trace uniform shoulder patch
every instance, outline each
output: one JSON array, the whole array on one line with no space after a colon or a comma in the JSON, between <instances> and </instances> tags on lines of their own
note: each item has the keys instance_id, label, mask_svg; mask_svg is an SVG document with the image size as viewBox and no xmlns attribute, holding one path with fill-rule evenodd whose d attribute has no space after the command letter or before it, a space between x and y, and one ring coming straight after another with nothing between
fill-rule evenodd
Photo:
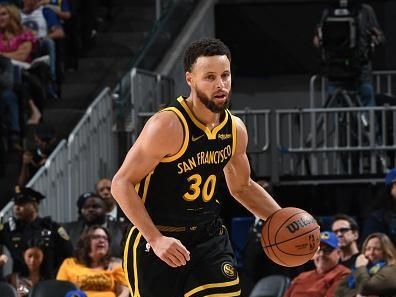
<instances>
[{"instance_id":1,"label":"uniform shoulder patch","mask_svg":"<svg viewBox=\"0 0 396 297\"><path fill-rule=\"evenodd\" d=\"M57 231L58 233L61 237L62 238L67 241L71 240L70 239L70 238L67 232L64 228L65 227L60 226Z\"/></svg>"}]
</instances>

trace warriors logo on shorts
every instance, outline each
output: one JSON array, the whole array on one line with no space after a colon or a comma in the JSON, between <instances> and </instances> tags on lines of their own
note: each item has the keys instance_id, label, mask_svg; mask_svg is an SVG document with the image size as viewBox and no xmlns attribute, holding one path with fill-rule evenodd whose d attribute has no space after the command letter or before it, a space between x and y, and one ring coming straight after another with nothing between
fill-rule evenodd
<instances>
[{"instance_id":1,"label":"warriors logo on shorts","mask_svg":"<svg viewBox=\"0 0 396 297\"><path fill-rule=\"evenodd\" d=\"M236 271L234 267L231 263L227 262L226 262L222 264L222 270L223 274L231 279L234 279L236 276Z\"/></svg>"}]
</instances>

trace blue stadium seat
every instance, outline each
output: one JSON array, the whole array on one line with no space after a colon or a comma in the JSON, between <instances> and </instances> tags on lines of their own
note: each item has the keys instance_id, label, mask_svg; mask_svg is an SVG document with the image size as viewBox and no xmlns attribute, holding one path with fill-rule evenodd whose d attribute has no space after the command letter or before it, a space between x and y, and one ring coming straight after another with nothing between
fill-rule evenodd
<instances>
[{"instance_id":1,"label":"blue stadium seat","mask_svg":"<svg viewBox=\"0 0 396 297\"><path fill-rule=\"evenodd\" d=\"M231 241L237 261L237 267L242 267L243 265L242 260L245 247L247 242L249 230L254 222L254 217L234 217L231 221L231 232L230 237Z\"/></svg>"}]
</instances>

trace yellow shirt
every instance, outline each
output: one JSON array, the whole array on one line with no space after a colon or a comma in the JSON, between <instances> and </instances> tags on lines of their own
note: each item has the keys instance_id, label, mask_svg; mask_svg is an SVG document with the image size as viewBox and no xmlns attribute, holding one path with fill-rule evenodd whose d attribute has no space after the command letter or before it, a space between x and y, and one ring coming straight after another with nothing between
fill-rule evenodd
<instances>
[{"instance_id":1,"label":"yellow shirt","mask_svg":"<svg viewBox=\"0 0 396 297\"><path fill-rule=\"evenodd\" d=\"M78 263L76 258L66 258L59 269L56 279L69 281L73 283L87 294L88 297L116 297L116 285L118 284L128 286L121 264L110 265L110 266L107 270L90 268Z\"/></svg>"}]
</instances>

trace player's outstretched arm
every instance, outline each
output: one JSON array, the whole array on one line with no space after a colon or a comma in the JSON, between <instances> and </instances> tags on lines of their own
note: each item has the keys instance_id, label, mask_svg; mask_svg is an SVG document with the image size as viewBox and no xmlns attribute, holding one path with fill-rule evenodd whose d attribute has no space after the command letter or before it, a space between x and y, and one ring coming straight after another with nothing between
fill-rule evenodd
<instances>
[{"instance_id":1,"label":"player's outstretched arm","mask_svg":"<svg viewBox=\"0 0 396 297\"><path fill-rule=\"evenodd\" d=\"M147 241L151 246L156 255L169 265L175 267L185 265L189 258L189 251L182 245L180 241L173 238L163 236L154 224L147 211L141 199L135 190L134 186L140 182L146 175L153 171L160 161L166 156L170 156L176 154L182 145L183 137L183 129L177 117L171 112L165 111L156 114L148 121L135 143L129 151L122 165L112 180L111 192L121 208L130 220L139 230Z\"/></svg>"},{"instance_id":2,"label":"player's outstretched arm","mask_svg":"<svg viewBox=\"0 0 396 297\"><path fill-rule=\"evenodd\" d=\"M274 212L280 208L280 207L268 192L267 192L259 185L250 178L250 165L246 154L246 150L248 141L248 137L245 125L243 123L239 118L234 117L237 122L237 140L235 152L233 156L224 169L227 184L231 194L237 200L255 215L265 220L269 216Z\"/></svg>"}]
</instances>

